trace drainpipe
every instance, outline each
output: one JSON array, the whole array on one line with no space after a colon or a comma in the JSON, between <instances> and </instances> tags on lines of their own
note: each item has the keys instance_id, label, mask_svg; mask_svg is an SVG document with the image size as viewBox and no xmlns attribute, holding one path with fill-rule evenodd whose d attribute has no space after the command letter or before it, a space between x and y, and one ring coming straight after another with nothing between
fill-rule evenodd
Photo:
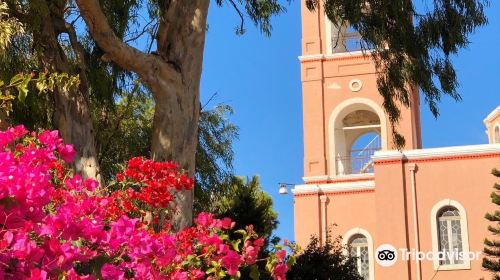
<instances>
[{"instance_id":1,"label":"drainpipe","mask_svg":"<svg viewBox=\"0 0 500 280\"><path fill-rule=\"evenodd\" d=\"M412 201L413 213L413 217L414 233L416 252L420 252L419 236L419 232L417 212L416 186L415 179L415 173L417 169L416 163L412 163L408 165L411 176ZM416 258L416 278L417 280L421 280L421 264L419 258Z\"/></svg>"},{"instance_id":2,"label":"drainpipe","mask_svg":"<svg viewBox=\"0 0 500 280\"><path fill-rule=\"evenodd\" d=\"M325 245L326 243L327 234L326 213L326 207L327 197L326 195L322 195L320 196L321 206L321 220L322 218L321 224L322 244Z\"/></svg>"}]
</instances>

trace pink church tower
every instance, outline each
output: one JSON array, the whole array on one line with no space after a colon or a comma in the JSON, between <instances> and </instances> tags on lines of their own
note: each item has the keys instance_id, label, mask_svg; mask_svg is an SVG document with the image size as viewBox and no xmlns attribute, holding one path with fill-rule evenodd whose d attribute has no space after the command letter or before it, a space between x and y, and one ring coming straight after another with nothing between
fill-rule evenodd
<instances>
[{"instance_id":1,"label":"pink church tower","mask_svg":"<svg viewBox=\"0 0 500 280\"><path fill-rule=\"evenodd\" d=\"M401 152L394 149L391 126L382 105L383 100L377 89L377 72L369 51L361 52L359 35L346 27L336 27L326 18L322 7L311 13L302 2L302 54L300 58L303 104L304 154L304 183L294 187L294 205L295 239L299 245L306 246L312 234L317 235L323 243L329 231L334 236L341 235L350 253L358 256L358 270L365 280L384 279L432 279L478 279L489 275L481 269L481 260L470 257L463 259L450 258L425 260L403 259L401 255L395 263L387 267L377 264L377 248L382 244L391 244L396 250L422 252L482 252L484 238L488 236L488 223L484 218L485 213L494 210L489 198L495 179L490 173L493 167L500 169L500 143L500 124L500 107L490 114L485 121L490 144L428 149L422 148L418 87L409 84L412 94L410 108L400 106L402 118L396 129L407 141Z\"/></svg>"}]
</instances>

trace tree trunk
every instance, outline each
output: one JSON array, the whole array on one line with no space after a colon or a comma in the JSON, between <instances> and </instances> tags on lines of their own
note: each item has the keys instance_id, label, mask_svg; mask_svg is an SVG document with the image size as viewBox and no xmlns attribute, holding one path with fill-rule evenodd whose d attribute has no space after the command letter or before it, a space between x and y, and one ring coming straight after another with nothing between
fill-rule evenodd
<instances>
[{"instance_id":1,"label":"tree trunk","mask_svg":"<svg viewBox=\"0 0 500 280\"><path fill-rule=\"evenodd\" d=\"M161 16L157 39L157 54L145 54L118 39L110 27L101 9L97 0L76 0L77 4L93 38L102 50L106 52L107 57L123 68L137 73L152 92L156 103L153 125L153 134L151 144L152 157L156 160L169 160L177 162L193 177L195 172L195 158L197 142L197 134L199 114L199 92L209 0L178 0L160 1ZM176 200L178 211L173 220L174 230L179 230L192 223L193 190L177 193Z\"/></svg>"},{"instance_id":2,"label":"tree trunk","mask_svg":"<svg viewBox=\"0 0 500 280\"><path fill-rule=\"evenodd\" d=\"M10 125L9 120L8 122L8 117L5 111L0 111L0 131L3 131L7 129Z\"/></svg>"},{"instance_id":3,"label":"tree trunk","mask_svg":"<svg viewBox=\"0 0 500 280\"><path fill-rule=\"evenodd\" d=\"M72 144L77 152L74 163L75 170L80 173L85 178L92 178L100 181L93 127L87 101L88 85L84 68L80 62L80 69L79 73L80 82L79 86L71 86L66 89L61 86L55 87L53 96L55 105L54 116L54 122L55 126L59 131L65 143ZM39 12L41 20L39 28L34 34L34 41L37 42L36 46L38 50L41 67L47 69L51 72L66 73L70 75L75 75L71 70L69 61L64 51L58 41L58 36L62 33L68 33L71 40L73 50L77 56L77 60L83 59L80 52L79 46L74 46L75 40L64 20L63 11L64 5L57 6L53 3L48 1L47 7L51 14Z\"/></svg>"},{"instance_id":4,"label":"tree trunk","mask_svg":"<svg viewBox=\"0 0 500 280\"><path fill-rule=\"evenodd\" d=\"M161 161L165 160L178 162L181 168L185 169L192 178L194 176L195 168L195 156L197 144L197 131L199 115L199 98L198 91L195 92L184 86L180 85L166 94L155 94L156 105L153 123L153 131L151 147L152 158L157 161ZM177 210L174 215L173 224L174 230L179 230L186 226L190 225L192 221L192 211L194 195L194 190L175 192Z\"/></svg>"}]
</instances>

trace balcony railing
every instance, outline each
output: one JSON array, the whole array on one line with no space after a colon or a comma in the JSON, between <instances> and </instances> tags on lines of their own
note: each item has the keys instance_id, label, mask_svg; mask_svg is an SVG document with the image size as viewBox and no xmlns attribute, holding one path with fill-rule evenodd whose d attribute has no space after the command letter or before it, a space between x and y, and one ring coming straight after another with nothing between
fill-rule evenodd
<instances>
[{"instance_id":1,"label":"balcony railing","mask_svg":"<svg viewBox=\"0 0 500 280\"><path fill-rule=\"evenodd\" d=\"M336 54L337 53L341 53L350 52L373 49L373 45L367 43L363 40L361 35L357 32L348 32L341 34L332 34L331 43L332 49L332 53Z\"/></svg>"},{"instance_id":2,"label":"balcony railing","mask_svg":"<svg viewBox=\"0 0 500 280\"><path fill-rule=\"evenodd\" d=\"M355 150L351 150L350 155L337 155L336 160L337 171L337 175L361 174L370 173L374 173L374 166L373 161L371 158L376 151L380 150L381 144L379 135L377 135L362 149Z\"/></svg>"}]
</instances>

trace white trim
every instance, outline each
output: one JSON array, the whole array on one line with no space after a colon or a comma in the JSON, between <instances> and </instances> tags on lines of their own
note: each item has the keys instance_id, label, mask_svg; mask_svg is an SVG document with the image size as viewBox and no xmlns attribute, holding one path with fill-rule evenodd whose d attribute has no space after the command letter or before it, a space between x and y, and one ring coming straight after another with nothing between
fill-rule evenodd
<instances>
[{"instance_id":1,"label":"white trim","mask_svg":"<svg viewBox=\"0 0 500 280\"><path fill-rule=\"evenodd\" d=\"M497 152L500 152L500 144L482 144L480 145L456 146L439 148L421 149L410 150L402 152L396 151L377 151L372 157L373 160L402 159L404 158L409 159L420 159L436 157L447 156L453 156L474 155L485 154Z\"/></svg>"},{"instance_id":2,"label":"white trim","mask_svg":"<svg viewBox=\"0 0 500 280\"><path fill-rule=\"evenodd\" d=\"M356 51L350 51L340 53L336 53L332 54L333 53L325 54L318 54L306 55L298 56L299 61L304 62L302 61L318 60L322 60L340 58L351 57L366 56L371 54L375 51L373 50L360 50Z\"/></svg>"},{"instance_id":3,"label":"white trim","mask_svg":"<svg viewBox=\"0 0 500 280\"><path fill-rule=\"evenodd\" d=\"M307 183L308 182L321 181L325 181L337 179L356 179L373 178L373 173L363 173L361 174L348 174L341 176L330 176L326 175L316 176L312 176L302 177L303 181Z\"/></svg>"},{"instance_id":4,"label":"white trim","mask_svg":"<svg viewBox=\"0 0 500 280\"><path fill-rule=\"evenodd\" d=\"M500 105L498 106L489 114L488 115L483 121L486 125L486 123L492 121L496 116L500 114Z\"/></svg>"},{"instance_id":5,"label":"white trim","mask_svg":"<svg viewBox=\"0 0 500 280\"><path fill-rule=\"evenodd\" d=\"M346 130L351 130L367 128L379 128L381 127L380 124L375 124L377 125L369 125L353 126L344 127L341 129Z\"/></svg>"},{"instance_id":6,"label":"white trim","mask_svg":"<svg viewBox=\"0 0 500 280\"><path fill-rule=\"evenodd\" d=\"M348 182L337 183L323 184L315 184L317 185L309 184L297 185L292 189L292 193L295 194L320 193L319 192L323 193L340 192L362 190L370 190L375 189L375 180L368 180L370 181Z\"/></svg>"},{"instance_id":7,"label":"white trim","mask_svg":"<svg viewBox=\"0 0 500 280\"><path fill-rule=\"evenodd\" d=\"M365 236L367 240L368 244L369 266L369 278L370 280L374 280L375 279L374 266L375 258L374 260L373 245L373 241L372 237L367 230L357 227L351 229L345 233L342 237L342 243L345 248L348 245L348 241L354 236L358 234ZM344 252L348 254L350 252Z\"/></svg>"},{"instance_id":8,"label":"white trim","mask_svg":"<svg viewBox=\"0 0 500 280\"><path fill-rule=\"evenodd\" d=\"M442 265L439 264L439 259L435 258L433 261L434 270L453 270L470 269L469 249L467 217L465 208L458 202L454 200L448 198L440 201L434 205L431 211L430 217L431 221L432 248L435 255L439 252L439 248L437 219L437 215L440 210L444 207L449 206L455 207L459 211L460 215L460 219L462 239L462 250L465 254L464 255L464 264Z\"/></svg>"},{"instance_id":9,"label":"white trim","mask_svg":"<svg viewBox=\"0 0 500 280\"><path fill-rule=\"evenodd\" d=\"M326 57L322 54L315 54L313 55L308 55L298 56L299 61L303 61L318 60L322 60Z\"/></svg>"}]
</instances>

